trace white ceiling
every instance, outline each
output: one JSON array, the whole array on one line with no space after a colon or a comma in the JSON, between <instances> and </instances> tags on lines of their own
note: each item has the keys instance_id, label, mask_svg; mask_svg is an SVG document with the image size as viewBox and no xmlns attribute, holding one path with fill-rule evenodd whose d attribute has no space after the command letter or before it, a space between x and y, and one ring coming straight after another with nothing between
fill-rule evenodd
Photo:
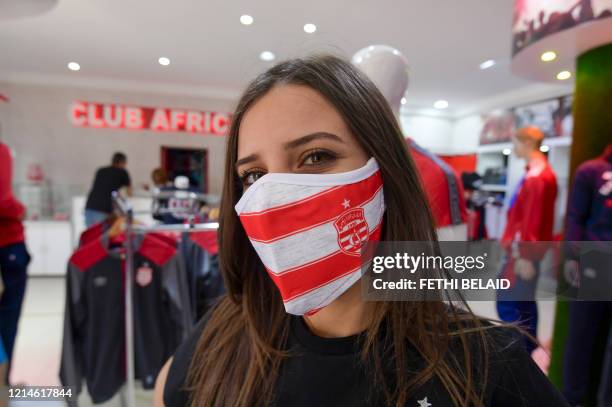
<instances>
[{"instance_id":1,"label":"white ceiling","mask_svg":"<svg viewBox=\"0 0 612 407\"><path fill-rule=\"evenodd\" d=\"M510 59L512 0L311 0L307 1L275 0L260 1L252 0L60 0L54 9L40 16L0 21L0 80L21 81L35 78L50 83L140 84L159 89L232 96L237 95L250 79L270 65L257 59L262 50L272 50L279 60L318 51L328 51L349 57L359 49L372 44L387 44L398 48L410 61L411 78L406 107L415 109L431 107L435 100L446 99L450 102L449 113L460 111L505 93L528 87L531 82L513 76L509 70ZM478 65L489 58L499 62L494 68L480 72ZM256 19L252 26L244 26L239 23L240 14L250 14ZM304 33L301 27L308 22L316 23L318 31L311 35ZM81 72L71 72L65 67L70 60L80 62ZM156 63L159 56L168 56L172 62L167 68Z\"/></svg>"}]
</instances>

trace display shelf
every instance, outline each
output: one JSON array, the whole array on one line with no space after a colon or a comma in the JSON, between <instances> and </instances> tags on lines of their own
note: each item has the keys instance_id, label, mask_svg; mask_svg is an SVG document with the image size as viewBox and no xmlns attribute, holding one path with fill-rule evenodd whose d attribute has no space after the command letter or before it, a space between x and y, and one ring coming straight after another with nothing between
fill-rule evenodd
<instances>
[{"instance_id":1,"label":"display shelf","mask_svg":"<svg viewBox=\"0 0 612 407\"><path fill-rule=\"evenodd\" d=\"M504 149L512 149L513 147L512 143L508 142L504 143L499 143L487 145L480 145L477 149L477 153L481 154L486 153L497 153L501 154ZM570 146L572 142L571 137L550 137L543 140L542 144L550 147L565 146Z\"/></svg>"},{"instance_id":2,"label":"display shelf","mask_svg":"<svg viewBox=\"0 0 612 407\"><path fill-rule=\"evenodd\" d=\"M484 184L480 186L480 190L484 191L495 192L501 192L506 193L508 188L507 185L503 184Z\"/></svg>"},{"instance_id":3,"label":"display shelf","mask_svg":"<svg viewBox=\"0 0 612 407\"><path fill-rule=\"evenodd\" d=\"M542 144L550 147L565 146L570 146L572 142L572 138L570 137L557 137L553 138L548 138L544 139Z\"/></svg>"},{"instance_id":4,"label":"display shelf","mask_svg":"<svg viewBox=\"0 0 612 407\"><path fill-rule=\"evenodd\" d=\"M506 142L508 143L499 143L487 145L480 145L477 150L477 153L481 154L484 153L497 153L502 154L503 149L512 149L512 143Z\"/></svg>"}]
</instances>

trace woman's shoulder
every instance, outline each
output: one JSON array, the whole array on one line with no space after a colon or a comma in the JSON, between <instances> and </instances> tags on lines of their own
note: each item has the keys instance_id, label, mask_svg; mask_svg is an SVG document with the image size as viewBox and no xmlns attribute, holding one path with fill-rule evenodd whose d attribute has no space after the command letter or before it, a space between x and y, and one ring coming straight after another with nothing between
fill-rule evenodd
<instances>
[{"instance_id":1,"label":"woman's shoulder","mask_svg":"<svg viewBox=\"0 0 612 407\"><path fill-rule=\"evenodd\" d=\"M172 362L169 368L163 392L164 403L165 407L175 407L188 405L189 401L189 392L187 380L190 365L199 340L210 317L210 315L218 302L211 306L209 310L200 320L196 325L186 340L178 347L173 356Z\"/></svg>"}]
</instances>

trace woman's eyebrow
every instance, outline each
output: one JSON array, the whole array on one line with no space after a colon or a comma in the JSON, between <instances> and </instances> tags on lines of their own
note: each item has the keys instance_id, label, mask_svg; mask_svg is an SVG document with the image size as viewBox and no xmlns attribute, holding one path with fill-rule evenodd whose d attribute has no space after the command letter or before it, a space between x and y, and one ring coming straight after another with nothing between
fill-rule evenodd
<instances>
[{"instance_id":1,"label":"woman's eyebrow","mask_svg":"<svg viewBox=\"0 0 612 407\"><path fill-rule=\"evenodd\" d=\"M291 141L284 144L284 149L287 150L294 149L310 142L317 139L326 139L341 143L345 142L338 136L334 134L325 132L316 132L301 137Z\"/></svg>"},{"instance_id":2,"label":"woman's eyebrow","mask_svg":"<svg viewBox=\"0 0 612 407\"><path fill-rule=\"evenodd\" d=\"M235 167L239 167L241 165L254 161L258 159L258 155L256 154L252 154L250 155L245 157L237 160L235 164Z\"/></svg>"}]
</instances>

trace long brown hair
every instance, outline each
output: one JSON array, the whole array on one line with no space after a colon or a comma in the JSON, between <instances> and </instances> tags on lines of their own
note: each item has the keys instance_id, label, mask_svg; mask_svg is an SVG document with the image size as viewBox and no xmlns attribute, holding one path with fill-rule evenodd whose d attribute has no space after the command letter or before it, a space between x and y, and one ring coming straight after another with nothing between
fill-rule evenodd
<instances>
[{"instance_id":1,"label":"long brown hair","mask_svg":"<svg viewBox=\"0 0 612 407\"><path fill-rule=\"evenodd\" d=\"M191 363L188 380L192 406L234 406L241 407L270 404L281 363L288 355L285 349L289 328L289 316L285 313L281 298L249 241L233 208L242 194L241 185L235 170L239 130L245 112L272 88L286 84L305 85L321 93L338 111L363 149L377 160L382 174L386 211L383 223L383 241L437 241L434 223L414 165L409 155L398 123L385 99L372 82L346 61L330 55L322 55L280 63L259 76L247 87L236 108L229 133L220 216L219 240L221 269L228 293L210 314ZM413 390L437 376L457 406L482 405L481 388L475 375L487 362L474 357L487 354L474 349L473 342L483 342L469 339L458 311L442 302L389 302L375 302L374 316L370 322L362 351L364 360L368 361L389 405L403 406ZM408 344L413 345L425 362L425 368L413 375L408 375ZM449 352L452 337L458 337L461 352ZM391 359L395 378L383 374ZM472 329L479 322L473 317Z\"/></svg>"}]
</instances>

